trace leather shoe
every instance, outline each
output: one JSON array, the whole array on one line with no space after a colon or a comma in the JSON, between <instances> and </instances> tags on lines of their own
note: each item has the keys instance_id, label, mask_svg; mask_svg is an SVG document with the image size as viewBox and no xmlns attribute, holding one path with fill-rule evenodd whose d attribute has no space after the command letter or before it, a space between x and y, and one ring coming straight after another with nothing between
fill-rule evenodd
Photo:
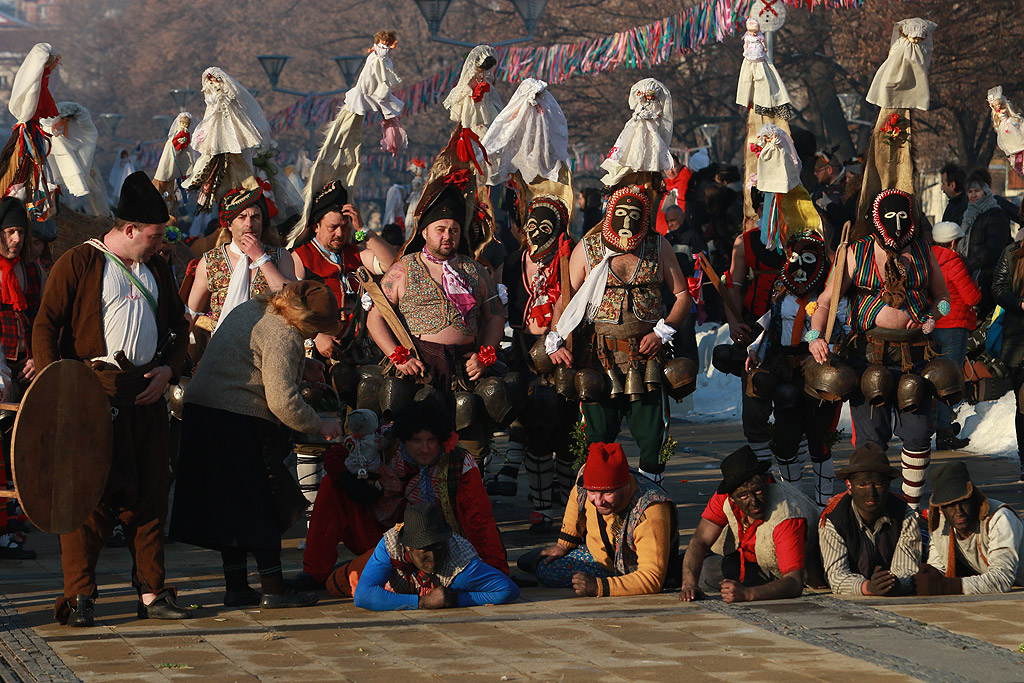
<instances>
[{"instance_id":1,"label":"leather shoe","mask_svg":"<svg viewBox=\"0 0 1024 683\"><path fill-rule=\"evenodd\" d=\"M76 598L76 605L71 611L66 622L68 626L77 627L89 627L94 626L94 616L93 612L94 606L94 599L79 594Z\"/></svg>"},{"instance_id":2,"label":"leather shoe","mask_svg":"<svg viewBox=\"0 0 1024 683\"><path fill-rule=\"evenodd\" d=\"M137 616L141 619L149 618L169 620L188 619L192 617L191 610L177 606L174 601L173 593L166 589L157 594L157 598L151 604L146 605L140 600L137 605Z\"/></svg>"},{"instance_id":3,"label":"leather shoe","mask_svg":"<svg viewBox=\"0 0 1024 683\"><path fill-rule=\"evenodd\" d=\"M311 592L321 590L325 590L325 584L319 582L309 574L305 572L299 572L293 577L284 579L284 584L287 590L295 592Z\"/></svg>"},{"instance_id":4,"label":"leather shoe","mask_svg":"<svg viewBox=\"0 0 1024 683\"><path fill-rule=\"evenodd\" d=\"M260 602L261 609L270 609L314 606L318 601L318 597L315 593L299 592L288 592L277 594L264 594Z\"/></svg>"},{"instance_id":5,"label":"leather shoe","mask_svg":"<svg viewBox=\"0 0 1024 683\"><path fill-rule=\"evenodd\" d=\"M243 590L228 590L224 593L223 603L225 607L259 606L261 601L261 593L250 587L249 587Z\"/></svg>"}]
</instances>

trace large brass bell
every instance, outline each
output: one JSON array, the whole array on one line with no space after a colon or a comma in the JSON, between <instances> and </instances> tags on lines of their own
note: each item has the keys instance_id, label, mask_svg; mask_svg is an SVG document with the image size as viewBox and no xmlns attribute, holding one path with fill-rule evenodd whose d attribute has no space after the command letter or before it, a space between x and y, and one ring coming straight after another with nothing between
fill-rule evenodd
<instances>
[{"instance_id":1,"label":"large brass bell","mask_svg":"<svg viewBox=\"0 0 1024 683\"><path fill-rule=\"evenodd\" d=\"M550 360L545 347L544 338L542 335L530 350L529 354L536 372L542 375L552 373L555 369L555 364Z\"/></svg>"},{"instance_id":2,"label":"large brass bell","mask_svg":"<svg viewBox=\"0 0 1024 683\"><path fill-rule=\"evenodd\" d=\"M608 377L609 395L610 398L616 398L624 393L623 379L621 374L615 366L611 366L606 369L606 373Z\"/></svg>"},{"instance_id":3,"label":"large brass bell","mask_svg":"<svg viewBox=\"0 0 1024 683\"><path fill-rule=\"evenodd\" d=\"M555 369L554 376L554 381L555 387L559 394L568 399L574 401L579 400L579 396L575 388L574 382L576 371L572 368L561 365Z\"/></svg>"},{"instance_id":4,"label":"large brass bell","mask_svg":"<svg viewBox=\"0 0 1024 683\"><path fill-rule=\"evenodd\" d=\"M627 372L625 387L625 392L629 397L631 401L639 401L646 392L643 375L639 368L630 367Z\"/></svg>"},{"instance_id":5,"label":"large brass bell","mask_svg":"<svg viewBox=\"0 0 1024 683\"><path fill-rule=\"evenodd\" d=\"M644 379L647 391L654 391L660 388L663 382L663 370L660 362L656 357L652 357L647 361Z\"/></svg>"}]
</instances>

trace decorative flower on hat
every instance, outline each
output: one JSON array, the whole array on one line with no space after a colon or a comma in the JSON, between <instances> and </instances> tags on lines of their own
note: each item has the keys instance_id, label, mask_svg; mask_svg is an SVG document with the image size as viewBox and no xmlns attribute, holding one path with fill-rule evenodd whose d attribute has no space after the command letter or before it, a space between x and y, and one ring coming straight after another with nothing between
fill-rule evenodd
<instances>
[{"instance_id":1,"label":"decorative flower on hat","mask_svg":"<svg viewBox=\"0 0 1024 683\"><path fill-rule=\"evenodd\" d=\"M172 146L177 151L182 151L188 147L191 141L191 134L187 131L179 131L172 139Z\"/></svg>"},{"instance_id":2,"label":"decorative flower on hat","mask_svg":"<svg viewBox=\"0 0 1024 683\"><path fill-rule=\"evenodd\" d=\"M447 185L453 185L461 190L465 190L470 178L468 169L460 169L450 173L441 179L441 182Z\"/></svg>"},{"instance_id":3,"label":"decorative flower on hat","mask_svg":"<svg viewBox=\"0 0 1024 683\"><path fill-rule=\"evenodd\" d=\"M901 147L909 140L910 134L910 123L909 119L900 116L899 112L893 112L880 129L881 137L881 141L889 147L889 152L890 162L894 161L897 150Z\"/></svg>"}]
</instances>

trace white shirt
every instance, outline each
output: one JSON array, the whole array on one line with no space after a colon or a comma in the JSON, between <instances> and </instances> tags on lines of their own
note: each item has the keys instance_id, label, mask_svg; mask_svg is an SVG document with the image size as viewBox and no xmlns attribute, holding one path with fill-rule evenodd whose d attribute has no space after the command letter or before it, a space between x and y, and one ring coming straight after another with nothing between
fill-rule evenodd
<instances>
[{"instance_id":1,"label":"white shirt","mask_svg":"<svg viewBox=\"0 0 1024 683\"><path fill-rule=\"evenodd\" d=\"M963 578L963 593L968 595L1007 592L1015 585L1024 585L1024 568L1021 564L1020 557L1024 543L1024 524L1014 511L1006 507L999 508L1000 503L990 498L989 505L996 510L986 519L981 521L982 528L965 539L961 539L954 534L942 516L939 528L931 534L928 563L945 574L951 533L956 541L956 555L976 571L977 575Z\"/></svg>"},{"instance_id":2,"label":"white shirt","mask_svg":"<svg viewBox=\"0 0 1024 683\"><path fill-rule=\"evenodd\" d=\"M146 298L134 285L124 272L107 258L104 267L101 306L103 321L104 339L108 355L94 359L117 365L114 355L117 351L123 351L130 362L137 366L149 363L155 355L158 342L158 333L156 317ZM158 300L158 285L151 271L143 263L135 263L130 267L133 273L152 295L154 300Z\"/></svg>"}]
</instances>

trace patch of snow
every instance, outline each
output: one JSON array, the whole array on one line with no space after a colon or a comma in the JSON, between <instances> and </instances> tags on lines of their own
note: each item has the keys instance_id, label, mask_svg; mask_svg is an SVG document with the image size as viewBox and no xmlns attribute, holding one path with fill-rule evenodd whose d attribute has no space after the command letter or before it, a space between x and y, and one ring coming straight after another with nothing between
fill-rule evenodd
<instances>
[{"instance_id":1,"label":"patch of snow","mask_svg":"<svg viewBox=\"0 0 1024 683\"><path fill-rule=\"evenodd\" d=\"M984 454L994 457L1017 459L1017 447L1015 429L1015 419L1016 409L1014 393L1011 391L996 401L981 402L974 406L964 404L957 414L958 420L963 426L959 435L970 439L970 444L965 450L973 453Z\"/></svg>"}]
</instances>

